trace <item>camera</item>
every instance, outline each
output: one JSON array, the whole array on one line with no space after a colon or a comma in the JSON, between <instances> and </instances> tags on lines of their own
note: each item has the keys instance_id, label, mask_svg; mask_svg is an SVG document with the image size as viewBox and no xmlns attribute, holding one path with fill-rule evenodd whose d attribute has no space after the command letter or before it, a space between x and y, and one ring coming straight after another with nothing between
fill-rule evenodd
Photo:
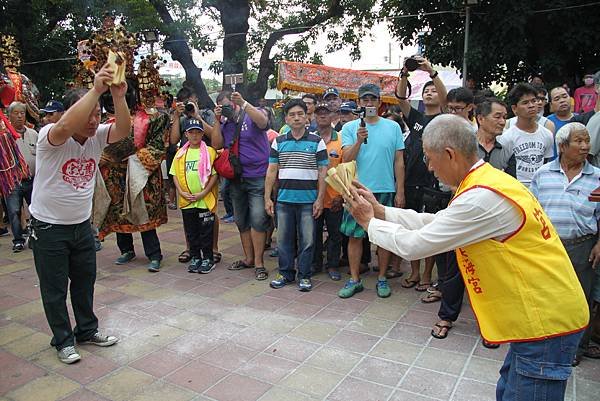
<instances>
[{"instance_id":1,"label":"camera","mask_svg":"<svg viewBox=\"0 0 600 401\"><path fill-rule=\"evenodd\" d=\"M419 56L412 56L407 58L406 57L404 64L407 70L410 72L417 70L419 68L421 60Z\"/></svg>"},{"instance_id":2,"label":"camera","mask_svg":"<svg viewBox=\"0 0 600 401\"><path fill-rule=\"evenodd\" d=\"M360 107L356 109L351 112L356 115L361 119L367 117L373 117L377 116L377 108L375 107Z\"/></svg>"},{"instance_id":3,"label":"camera","mask_svg":"<svg viewBox=\"0 0 600 401\"><path fill-rule=\"evenodd\" d=\"M190 102L186 102L184 110L185 110L185 113L190 113L188 114L194 113L195 109L194 104Z\"/></svg>"}]
</instances>

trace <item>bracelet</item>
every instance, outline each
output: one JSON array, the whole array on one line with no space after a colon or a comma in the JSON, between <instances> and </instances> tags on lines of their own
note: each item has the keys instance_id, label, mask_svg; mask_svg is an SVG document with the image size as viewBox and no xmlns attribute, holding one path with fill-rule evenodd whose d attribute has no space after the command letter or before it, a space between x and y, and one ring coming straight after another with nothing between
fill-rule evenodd
<instances>
[{"instance_id":1,"label":"bracelet","mask_svg":"<svg viewBox=\"0 0 600 401\"><path fill-rule=\"evenodd\" d=\"M432 79L434 79L439 75L438 71L434 71L434 73L430 75L431 80Z\"/></svg>"}]
</instances>

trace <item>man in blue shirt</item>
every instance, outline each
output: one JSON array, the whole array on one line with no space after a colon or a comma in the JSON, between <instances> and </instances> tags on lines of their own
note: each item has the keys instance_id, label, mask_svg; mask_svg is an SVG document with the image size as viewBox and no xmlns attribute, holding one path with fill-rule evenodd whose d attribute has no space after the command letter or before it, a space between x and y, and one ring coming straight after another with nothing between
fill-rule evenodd
<instances>
[{"instance_id":1,"label":"man in blue shirt","mask_svg":"<svg viewBox=\"0 0 600 401\"><path fill-rule=\"evenodd\" d=\"M555 140L559 150L559 158L543 166L535 173L530 186L531 191L539 201L555 228L568 254L586 296L590 310L593 303L592 294L596 266L600 260L600 242L598 242L598 222L600 218L600 203L589 201L588 197L596 188L600 179L600 170L586 161L590 146L590 136L585 126L580 123L568 123L558 130ZM590 344L592 323L590 324L580 341L574 364L578 364L582 356L593 358L600 358L600 347Z\"/></svg>"},{"instance_id":2,"label":"man in blue shirt","mask_svg":"<svg viewBox=\"0 0 600 401\"><path fill-rule=\"evenodd\" d=\"M291 127L291 131L276 138L271 147L264 194L265 210L272 217L275 212L271 195L276 177L280 180L277 201L279 273L269 285L276 290L296 280L295 264L296 254L296 241L299 245L297 251L298 286L300 291L308 291L312 290L311 277L311 269L314 251L315 220L322 214L325 191L325 177L329 163L326 145L320 136L309 132L305 126L307 105L299 99L291 99L284 107L286 123Z\"/></svg>"},{"instance_id":3,"label":"man in blue shirt","mask_svg":"<svg viewBox=\"0 0 600 401\"><path fill-rule=\"evenodd\" d=\"M381 203L389 206L404 207L405 202L404 193L404 161L403 154L404 146L403 137L400 126L394 121L374 115L346 123L342 129L343 162L348 162L356 159L357 167L357 177L359 181L373 192ZM363 251L362 238L367 234L345 209L340 232L349 237L348 249L351 278L337 294L343 298L348 298L364 289L360 277L360 262ZM386 277L386 272L390 257L390 253L380 247L378 253L379 275L377 285L377 293L381 298L389 297L391 293ZM378 109L380 105L380 88L373 84L365 84L358 89L359 107L372 108Z\"/></svg>"}]
</instances>

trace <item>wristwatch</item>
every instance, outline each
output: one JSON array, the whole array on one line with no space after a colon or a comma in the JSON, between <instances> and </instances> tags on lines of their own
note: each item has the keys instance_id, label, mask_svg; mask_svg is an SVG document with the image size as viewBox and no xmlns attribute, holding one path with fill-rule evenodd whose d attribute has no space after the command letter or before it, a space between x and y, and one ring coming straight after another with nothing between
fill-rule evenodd
<instances>
[{"instance_id":1,"label":"wristwatch","mask_svg":"<svg viewBox=\"0 0 600 401\"><path fill-rule=\"evenodd\" d=\"M430 75L431 80L432 79L434 79L439 75L438 71L434 71L433 74Z\"/></svg>"}]
</instances>

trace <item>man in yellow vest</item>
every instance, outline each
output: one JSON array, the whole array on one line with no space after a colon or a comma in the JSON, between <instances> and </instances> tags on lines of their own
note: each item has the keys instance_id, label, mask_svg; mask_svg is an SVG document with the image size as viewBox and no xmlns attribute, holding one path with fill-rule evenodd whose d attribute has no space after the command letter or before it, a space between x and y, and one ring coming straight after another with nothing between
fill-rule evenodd
<instances>
[{"instance_id":1,"label":"man in yellow vest","mask_svg":"<svg viewBox=\"0 0 600 401\"><path fill-rule=\"evenodd\" d=\"M436 118L426 128L423 137L423 146L428 168L444 183L456 188L456 193L448 208L434 215L381 206L366 188L352 189L352 198L346 197L347 206L358 223L367 231L372 242L410 261L451 250L456 251L460 270L483 338L490 343L511 343L504 364L500 371L496 394L498 401L528 400L563 401L567 382L579 340L590 318L584 294L568 256L553 226L534 196L516 179L484 162L477 155L477 141L471 125L458 116L444 115Z\"/></svg>"}]
</instances>

